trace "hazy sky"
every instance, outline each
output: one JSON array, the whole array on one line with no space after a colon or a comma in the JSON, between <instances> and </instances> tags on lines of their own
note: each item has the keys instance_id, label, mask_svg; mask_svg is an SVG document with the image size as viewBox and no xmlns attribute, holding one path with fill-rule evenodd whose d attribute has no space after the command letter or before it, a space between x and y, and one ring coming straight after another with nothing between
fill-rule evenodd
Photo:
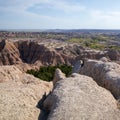
<instances>
[{"instance_id":1,"label":"hazy sky","mask_svg":"<svg viewBox=\"0 0 120 120\"><path fill-rule=\"evenodd\" d=\"M0 29L120 29L120 0L0 0Z\"/></svg>"}]
</instances>

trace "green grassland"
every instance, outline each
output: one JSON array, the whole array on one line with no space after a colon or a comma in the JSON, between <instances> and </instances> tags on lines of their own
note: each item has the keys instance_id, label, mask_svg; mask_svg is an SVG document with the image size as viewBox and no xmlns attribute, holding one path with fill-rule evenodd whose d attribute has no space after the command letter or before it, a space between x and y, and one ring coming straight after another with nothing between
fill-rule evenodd
<instances>
[{"instance_id":1,"label":"green grassland","mask_svg":"<svg viewBox=\"0 0 120 120\"><path fill-rule=\"evenodd\" d=\"M104 44L100 42L107 42L103 39L99 39L85 38L72 38L68 40L67 41L67 42L80 44L81 45L85 47L87 47L93 49L97 49L102 50L106 48L107 46Z\"/></svg>"}]
</instances>

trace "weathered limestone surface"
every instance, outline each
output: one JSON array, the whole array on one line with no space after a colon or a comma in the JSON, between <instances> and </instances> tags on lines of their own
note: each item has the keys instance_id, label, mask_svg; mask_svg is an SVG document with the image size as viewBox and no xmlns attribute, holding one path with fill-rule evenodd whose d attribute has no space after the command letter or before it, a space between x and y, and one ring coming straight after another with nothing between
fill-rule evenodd
<instances>
[{"instance_id":1,"label":"weathered limestone surface","mask_svg":"<svg viewBox=\"0 0 120 120\"><path fill-rule=\"evenodd\" d=\"M91 77L101 86L106 88L111 91L112 94L117 98L119 98L120 96L120 65L116 63L112 62L105 62L96 60L92 60L88 59L89 60L85 61L85 63L83 67L81 68L80 73Z\"/></svg>"},{"instance_id":2,"label":"weathered limestone surface","mask_svg":"<svg viewBox=\"0 0 120 120\"><path fill-rule=\"evenodd\" d=\"M40 110L36 107L38 102L42 97L45 92L48 93L52 88L52 83L45 82L38 79L30 75L23 73L18 69L14 66L1 66L0 69L0 120L38 120L39 114L40 114Z\"/></svg>"},{"instance_id":3,"label":"weathered limestone surface","mask_svg":"<svg viewBox=\"0 0 120 120\"><path fill-rule=\"evenodd\" d=\"M117 107L116 101L112 95L109 91L97 85L97 84L92 78L74 73L71 77L67 78L64 78L64 79L57 82L53 91L51 94L51 96L53 100L53 105L52 105L50 113L48 117L48 120L119 120L120 118L120 112ZM46 107L45 105L44 103L44 107ZM48 99L50 98L49 96Z\"/></svg>"},{"instance_id":4,"label":"weathered limestone surface","mask_svg":"<svg viewBox=\"0 0 120 120\"><path fill-rule=\"evenodd\" d=\"M66 78L64 73L62 73L60 69L56 69L53 81L53 85L55 86L56 82L65 78Z\"/></svg>"}]
</instances>

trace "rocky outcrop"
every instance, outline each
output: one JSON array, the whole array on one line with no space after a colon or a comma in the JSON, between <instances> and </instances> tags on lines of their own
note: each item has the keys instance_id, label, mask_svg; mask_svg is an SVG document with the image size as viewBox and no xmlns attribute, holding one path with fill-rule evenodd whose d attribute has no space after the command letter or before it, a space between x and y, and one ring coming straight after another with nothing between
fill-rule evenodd
<instances>
[{"instance_id":1,"label":"rocky outcrop","mask_svg":"<svg viewBox=\"0 0 120 120\"><path fill-rule=\"evenodd\" d=\"M23 73L18 69L14 66L3 66L5 67L1 66L0 69L0 83L12 81L19 81L22 76Z\"/></svg>"},{"instance_id":2,"label":"rocky outcrop","mask_svg":"<svg viewBox=\"0 0 120 120\"><path fill-rule=\"evenodd\" d=\"M47 120L45 119L52 120L81 120L85 119L90 120L119 120L120 116L120 100L116 101L112 95L109 91L97 85L97 84L93 79L89 77L84 75L80 75L75 73L70 76L72 77L66 78L64 75L58 68L56 72L54 79L54 88L51 83L39 80L36 78L32 76L22 72L17 68L14 66L1 66L0 69L0 109L0 120ZM104 72L108 73L109 78L109 72L114 72L110 69L112 68L116 73L118 71L119 67L120 66L114 63L111 67L111 63L103 63L108 65L109 66L105 67ZM96 66L100 66L95 64L97 61L92 60L88 60L88 63L93 61ZM35 106L41 105L40 106L40 110ZM45 93L49 93L48 98ZM48 92L53 88L52 92ZM100 64L104 62L100 61L99 60ZM40 99L40 104L39 104L38 100L39 101ZM85 64L86 66L86 61ZM102 65L105 66L107 65ZM42 101L42 106L41 104Z\"/></svg>"},{"instance_id":3,"label":"rocky outcrop","mask_svg":"<svg viewBox=\"0 0 120 120\"><path fill-rule=\"evenodd\" d=\"M78 60L75 64L73 68L72 73L79 73L81 68L84 64L84 61L82 60Z\"/></svg>"},{"instance_id":4,"label":"rocky outcrop","mask_svg":"<svg viewBox=\"0 0 120 120\"><path fill-rule=\"evenodd\" d=\"M20 58L20 54L18 49L16 47L13 42L5 40L2 40L0 43L0 65L11 65L16 64L22 62Z\"/></svg>"},{"instance_id":5,"label":"rocky outcrop","mask_svg":"<svg viewBox=\"0 0 120 120\"><path fill-rule=\"evenodd\" d=\"M109 49L107 53L108 55L111 60L115 60L119 61L120 59L120 50L116 50L112 49L110 51Z\"/></svg>"},{"instance_id":6,"label":"rocky outcrop","mask_svg":"<svg viewBox=\"0 0 120 120\"><path fill-rule=\"evenodd\" d=\"M52 65L65 63L64 60L59 53L58 53L54 50L52 50L48 48L41 44L36 43L36 42L25 41L23 42L18 43L18 45L19 43L18 48L20 52L21 58L23 61L24 62L28 63L32 64L30 63L36 63L34 62L38 61L42 64L40 65Z\"/></svg>"},{"instance_id":7,"label":"rocky outcrop","mask_svg":"<svg viewBox=\"0 0 120 120\"><path fill-rule=\"evenodd\" d=\"M38 42L32 41L21 41L16 43L16 47L17 45L18 47L22 61L27 63L34 64L47 65L65 64L73 65L75 64L77 60L86 58L95 59L100 59L102 57L107 57L113 60L109 51L105 51L93 50L85 48L79 45L74 44L70 45L69 44L61 43L60 47L56 46L57 43L55 43L48 45L48 43L43 43L43 44ZM114 57L116 60L120 57L119 56L117 57L118 58ZM57 40L56 42L58 42Z\"/></svg>"},{"instance_id":8,"label":"rocky outcrop","mask_svg":"<svg viewBox=\"0 0 120 120\"><path fill-rule=\"evenodd\" d=\"M47 95L52 88L52 83L47 83L49 82L42 81L36 78L31 75L26 74L22 72L14 66L1 66L0 69L0 120L38 120L39 114L42 112L36 107L38 102L46 91Z\"/></svg>"},{"instance_id":9,"label":"rocky outcrop","mask_svg":"<svg viewBox=\"0 0 120 120\"><path fill-rule=\"evenodd\" d=\"M120 65L116 64L118 63L110 62L106 62L94 60L89 60L91 59L87 60L86 60L83 67L81 68L80 73L91 77L101 86L106 88L111 91L112 94L117 98L119 98L120 96Z\"/></svg>"},{"instance_id":10,"label":"rocky outcrop","mask_svg":"<svg viewBox=\"0 0 120 120\"><path fill-rule=\"evenodd\" d=\"M64 64L73 65L77 62L75 61L86 58L95 59L99 59L102 57L107 57L111 59L112 60L119 60L120 58L119 51L115 51L111 52L107 51L91 50L92 49L85 48L79 45L73 44L68 44L64 42L63 43L58 41L52 43L52 39L50 44L47 40L47 42L44 42L42 43L36 40L37 41L27 40L14 41L6 40L2 40L0 43L0 65L9 65L26 63L27 64L31 64L34 66L38 67L38 68L43 65L51 65Z\"/></svg>"},{"instance_id":11,"label":"rocky outcrop","mask_svg":"<svg viewBox=\"0 0 120 120\"><path fill-rule=\"evenodd\" d=\"M57 68L55 72L55 73L53 81L53 85L54 87L57 81L58 83L58 81L63 79L66 78L64 73L62 73L60 69Z\"/></svg>"},{"instance_id":12,"label":"rocky outcrop","mask_svg":"<svg viewBox=\"0 0 120 120\"><path fill-rule=\"evenodd\" d=\"M71 77L62 79L57 82L53 91L50 96L47 97L44 103L44 108L49 108L50 112L49 117L48 115L48 120L86 120L84 119L91 120L119 120L120 116L120 111L118 110L116 101L110 92L103 88L97 85L95 81L94 82L92 78L82 75L77 74L73 73ZM52 103L48 101L52 99Z\"/></svg>"},{"instance_id":13,"label":"rocky outcrop","mask_svg":"<svg viewBox=\"0 0 120 120\"><path fill-rule=\"evenodd\" d=\"M39 105L43 107L40 107L41 108L41 110L44 110L44 113L45 111L48 113L51 111L51 109L54 103L54 97L53 97L52 92L49 93L49 95L42 101L42 103ZM61 70L57 68L55 72L54 79L53 79L53 89L56 87L56 84L58 81L65 79L66 77L65 77L65 74L61 72ZM46 120L47 117L48 117L48 114L47 115L46 114L41 117L40 117L41 119L38 120ZM45 116L46 116L46 117ZM45 118L45 119L44 119Z\"/></svg>"},{"instance_id":14,"label":"rocky outcrop","mask_svg":"<svg viewBox=\"0 0 120 120\"><path fill-rule=\"evenodd\" d=\"M100 58L101 61L106 62L110 62L110 59L106 58L107 57L104 57Z\"/></svg>"}]
</instances>

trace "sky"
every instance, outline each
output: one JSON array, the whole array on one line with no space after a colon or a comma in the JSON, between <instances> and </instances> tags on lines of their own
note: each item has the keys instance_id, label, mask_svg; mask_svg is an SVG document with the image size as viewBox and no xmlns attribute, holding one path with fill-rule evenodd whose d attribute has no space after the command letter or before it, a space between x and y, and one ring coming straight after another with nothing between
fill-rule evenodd
<instances>
[{"instance_id":1,"label":"sky","mask_svg":"<svg viewBox=\"0 0 120 120\"><path fill-rule=\"evenodd\" d=\"M120 0L0 0L0 29L120 29Z\"/></svg>"}]
</instances>

